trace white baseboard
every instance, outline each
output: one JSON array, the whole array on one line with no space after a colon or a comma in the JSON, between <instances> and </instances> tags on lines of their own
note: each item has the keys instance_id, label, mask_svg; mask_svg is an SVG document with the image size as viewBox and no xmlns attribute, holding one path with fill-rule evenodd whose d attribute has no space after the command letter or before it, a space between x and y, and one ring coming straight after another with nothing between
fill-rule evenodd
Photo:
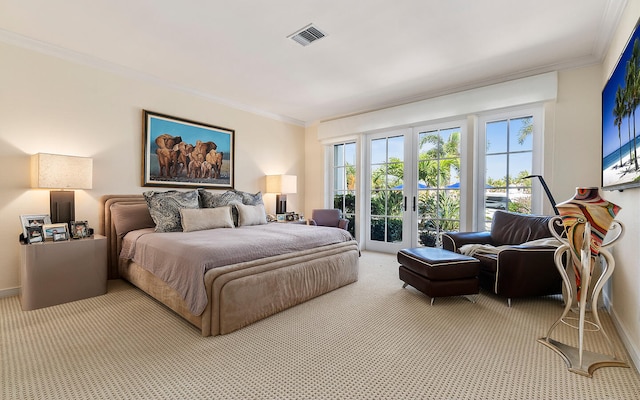
<instances>
[{"instance_id":1,"label":"white baseboard","mask_svg":"<svg viewBox=\"0 0 640 400\"><path fill-rule=\"evenodd\" d=\"M622 341L631 363L635 367L636 371L640 371L640 349L630 338L624 326L620 321L614 311L607 291L603 291L602 295L605 307L610 316L618 334Z\"/></svg>"},{"instance_id":2,"label":"white baseboard","mask_svg":"<svg viewBox=\"0 0 640 400\"><path fill-rule=\"evenodd\" d=\"M615 311L610 310L610 315L618 333L625 347L633 365L634 365L637 371L640 371L640 348L630 339L630 335L628 335L627 331L616 315Z\"/></svg>"},{"instance_id":3,"label":"white baseboard","mask_svg":"<svg viewBox=\"0 0 640 400\"><path fill-rule=\"evenodd\" d=\"M15 296L19 295L20 291L20 287L15 287L17 288L1 289L0 292L0 298Z\"/></svg>"}]
</instances>

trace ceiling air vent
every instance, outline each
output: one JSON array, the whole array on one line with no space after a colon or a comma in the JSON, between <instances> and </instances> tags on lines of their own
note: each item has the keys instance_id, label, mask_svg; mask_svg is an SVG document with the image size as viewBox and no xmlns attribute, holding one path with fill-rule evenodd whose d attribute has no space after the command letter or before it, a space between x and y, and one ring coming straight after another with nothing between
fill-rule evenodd
<instances>
[{"instance_id":1,"label":"ceiling air vent","mask_svg":"<svg viewBox=\"0 0 640 400\"><path fill-rule=\"evenodd\" d=\"M288 36L290 38L303 46L306 46L326 36L326 34L312 24L310 24L305 27Z\"/></svg>"}]
</instances>

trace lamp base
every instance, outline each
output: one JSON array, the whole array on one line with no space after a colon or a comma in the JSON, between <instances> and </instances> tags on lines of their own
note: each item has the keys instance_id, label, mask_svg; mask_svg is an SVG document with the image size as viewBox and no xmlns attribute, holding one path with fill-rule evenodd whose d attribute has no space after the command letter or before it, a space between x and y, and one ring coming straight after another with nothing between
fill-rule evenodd
<instances>
[{"instance_id":1,"label":"lamp base","mask_svg":"<svg viewBox=\"0 0 640 400\"><path fill-rule=\"evenodd\" d=\"M581 356L580 349L548 338L538 338L538 342L552 349L562 357L566 364L569 371L583 376L592 377L594 371L599 368L604 367L617 367L630 368L629 364L624 361L611 356L587 351L583 351Z\"/></svg>"},{"instance_id":2,"label":"lamp base","mask_svg":"<svg viewBox=\"0 0 640 400\"><path fill-rule=\"evenodd\" d=\"M72 189L68 191L50 191L50 211L52 223L66 223L68 224L75 219L75 193Z\"/></svg>"},{"instance_id":3,"label":"lamp base","mask_svg":"<svg viewBox=\"0 0 640 400\"><path fill-rule=\"evenodd\" d=\"M276 214L285 214L286 212L286 204L287 196L284 194L280 194L276 195Z\"/></svg>"}]
</instances>

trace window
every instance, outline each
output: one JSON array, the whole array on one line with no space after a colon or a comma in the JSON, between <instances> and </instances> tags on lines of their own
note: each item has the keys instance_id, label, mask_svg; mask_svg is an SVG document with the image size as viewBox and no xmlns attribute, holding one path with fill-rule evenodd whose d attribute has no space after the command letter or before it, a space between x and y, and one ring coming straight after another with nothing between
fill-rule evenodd
<instances>
[{"instance_id":1,"label":"window","mask_svg":"<svg viewBox=\"0 0 640 400\"><path fill-rule=\"evenodd\" d=\"M483 178L484 190L484 227L489 229L493 215L496 210L501 210L529 214L533 212L531 179L526 177L534 173L535 161L534 153L538 143L536 123L540 120L535 112L517 111L505 116L488 116L482 119L480 128L484 134L480 143L484 142L484 169L485 173Z\"/></svg>"},{"instance_id":2,"label":"window","mask_svg":"<svg viewBox=\"0 0 640 400\"><path fill-rule=\"evenodd\" d=\"M351 222L351 232L360 233L364 248L380 251L387 251L401 245L407 247L438 245L439 234L445 231L472 231L490 229L493 214L498 210L502 210L527 214L541 214L547 199L536 178L526 178L530 175L543 175L543 108L541 104L492 111L450 120L439 120L412 127L398 127L382 131L366 133L327 146L327 167L332 179L330 194L336 208L341 209Z\"/></svg>"},{"instance_id":3,"label":"window","mask_svg":"<svg viewBox=\"0 0 640 400\"><path fill-rule=\"evenodd\" d=\"M344 217L349 220L349 231L355 238L356 192L356 151L357 147L355 142L336 144L333 147L333 207L341 210Z\"/></svg>"}]
</instances>

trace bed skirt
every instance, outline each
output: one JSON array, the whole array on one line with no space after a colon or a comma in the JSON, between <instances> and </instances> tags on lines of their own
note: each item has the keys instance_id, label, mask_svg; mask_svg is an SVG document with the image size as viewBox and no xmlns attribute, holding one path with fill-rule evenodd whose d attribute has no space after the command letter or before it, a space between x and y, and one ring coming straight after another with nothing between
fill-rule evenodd
<instances>
[{"instance_id":1,"label":"bed skirt","mask_svg":"<svg viewBox=\"0 0 640 400\"><path fill-rule=\"evenodd\" d=\"M356 242L347 242L310 250L212 269L206 272L204 277L208 298L208 303L203 313L197 316L190 313L185 302L176 291L146 270L132 262L121 262L120 276L130 282L173 310L201 330L203 336L226 334L281 311L348 284L357 281L359 252Z\"/></svg>"}]
</instances>

